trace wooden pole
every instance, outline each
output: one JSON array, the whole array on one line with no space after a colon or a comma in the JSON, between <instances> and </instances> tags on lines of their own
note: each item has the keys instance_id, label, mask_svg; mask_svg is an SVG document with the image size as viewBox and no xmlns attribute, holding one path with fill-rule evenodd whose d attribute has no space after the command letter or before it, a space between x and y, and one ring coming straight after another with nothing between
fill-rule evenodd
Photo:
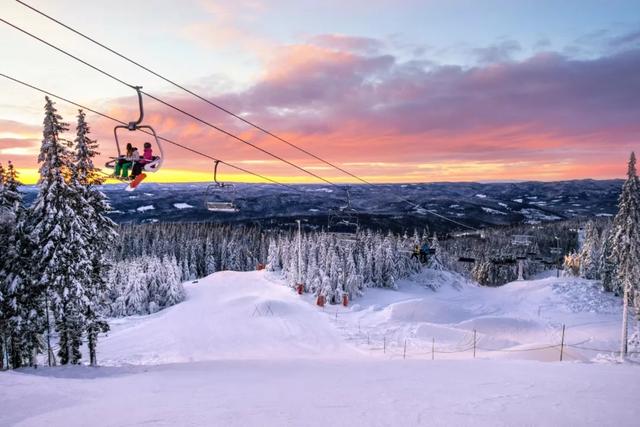
<instances>
[{"instance_id":1,"label":"wooden pole","mask_svg":"<svg viewBox=\"0 0 640 427\"><path fill-rule=\"evenodd\" d=\"M297 273L297 277L298 283L301 283L301 265L302 261L301 246L301 220L296 220L296 221L298 225L298 233L297 238L298 254Z\"/></svg>"},{"instance_id":2,"label":"wooden pole","mask_svg":"<svg viewBox=\"0 0 640 427\"><path fill-rule=\"evenodd\" d=\"M473 335L473 356L474 360L476 356L476 346L477 336L477 332L474 328Z\"/></svg>"},{"instance_id":3,"label":"wooden pole","mask_svg":"<svg viewBox=\"0 0 640 427\"><path fill-rule=\"evenodd\" d=\"M406 349L407 343L405 338L404 342L404 346L403 359L406 359Z\"/></svg>"},{"instance_id":4,"label":"wooden pole","mask_svg":"<svg viewBox=\"0 0 640 427\"><path fill-rule=\"evenodd\" d=\"M384 336L383 339L383 353L386 353L386 336Z\"/></svg>"},{"instance_id":5,"label":"wooden pole","mask_svg":"<svg viewBox=\"0 0 640 427\"><path fill-rule=\"evenodd\" d=\"M563 359L564 337L565 339L565 326L563 323L562 328L561 345L560 357L560 361L564 360Z\"/></svg>"},{"instance_id":6,"label":"wooden pole","mask_svg":"<svg viewBox=\"0 0 640 427\"><path fill-rule=\"evenodd\" d=\"M628 290L628 286L624 283L623 302L623 316L622 323L621 344L620 359L624 360L627 354L628 330L628 297L629 299Z\"/></svg>"},{"instance_id":7,"label":"wooden pole","mask_svg":"<svg viewBox=\"0 0 640 427\"><path fill-rule=\"evenodd\" d=\"M435 354L435 337L433 337L432 340L432 360L434 360Z\"/></svg>"}]
</instances>

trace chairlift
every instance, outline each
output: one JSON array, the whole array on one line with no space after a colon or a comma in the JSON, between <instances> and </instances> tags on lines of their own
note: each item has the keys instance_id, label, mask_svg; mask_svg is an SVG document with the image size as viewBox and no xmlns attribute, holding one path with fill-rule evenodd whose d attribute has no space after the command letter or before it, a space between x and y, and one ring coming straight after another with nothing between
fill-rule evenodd
<instances>
[{"instance_id":1,"label":"chairlift","mask_svg":"<svg viewBox=\"0 0 640 427\"><path fill-rule=\"evenodd\" d=\"M351 206L351 201L349 189L345 188L347 197L346 204L329 210L327 229L330 233L332 229L353 231L357 234L359 227L358 211Z\"/></svg>"},{"instance_id":2,"label":"chairlift","mask_svg":"<svg viewBox=\"0 0 640 427\"><path fill-rule=\"evenodd\" d=\"M550 248L550 253L555 255L559 255L562 254L562 250L559 245L559 238L556 236L555 235L556 245L557 246Z\"/></svg>"},{"instance_id":3,"label":"chairlift","mask_svg":"<svg viewBox=\"0 0 640 427\"><path fill-rule=\"evenodd\" d=\"M531 244L532 243L531 236L529 235L514 235L512 239L512 245L521 246L527 246Z\"/></svg>"},{"instance_id":4,"label":"chairlift","mask_svg":"<svg viewBox=\"0 0 640 427\"><path fill-rule=\"evenodd\" d=\"M214 167L214 183L208 186L207 187L205 195L205 208L211 212L236 213L240 211L239 207L235 203L235 187L231 184L225 183L217 181L217 171L220 161L216 159Z\"/></svg>"},{"instance_id":5,"label":"chairlift","mask_svg":"<svg viewBox=\"0 0 640 427\"><path fill-rule=\"evenodd\" d=\"M357 243L358 241L358 236L356 233L338 232L328 232L328 234L335 236L336 240L340 242L347 243Z\"/></svg>"},{"instance_id":6,"label":"chairlift","mask_svg":"<svg viewBox=\"0 0 640 427\"><path fill-rule=\"evenodd\" d=\"M134 131L144 129L148 130L155 141L155 143L159 150L160 154L159 156L153 156L152 160L143 166L144 171L154 173L158 171L161 167L164 159L164 153L162 144L152 126L148 125L142 125L144 114L143 101L141 92L142 86L137 86L133 88L137 91L139 110L139 118L135 121L130 122L126 125L118 125L114 127L114 136L117 152L117 157L112 157L105 165L106 168L113 169L115 170L116 162L123 158L122 152L118 135L118 130L125 129L129 131Z\"/></svg>"},{"instance_id":7,"label":"chairlift","mask_svg":"<svg viewBox=\"0 0 640 427\"><path fill-rule=\"evenodd\" d=\"M463 231L452 233L452 236L456 238L461 238L465 237L478 238L482 240L486 238L484 230L466 230L468 231Z\"/></svg>"}]
</instances>

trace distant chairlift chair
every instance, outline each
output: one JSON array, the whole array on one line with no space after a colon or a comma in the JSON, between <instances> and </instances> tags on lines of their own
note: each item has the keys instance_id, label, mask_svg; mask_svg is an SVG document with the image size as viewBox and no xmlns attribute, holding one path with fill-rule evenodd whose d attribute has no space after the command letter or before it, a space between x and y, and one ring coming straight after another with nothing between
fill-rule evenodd
<instances>
[{"instance_id":1,"label":"distant chairlift chair","mask_svg":"<svg viewBox=\"0 0 640 427\"><path fill-rule=\"evenodd\" d=\"M205 206L208 211L213 212L236 213L240 211L239 207L235 203L235 189L233 185L217 181L217 171L220 161L216 159L214 169L214 183L208 186L205 195Z\"/></svg>"},{"instance_id":2,"label":"distant chairlift chair","mask_svg":"<svg viewBox=\"0 0 640 427\"><path fill-rule=\"evenodd\" d=\"M339 232L345 235L345 237L350 237L355 238L359 230L359 226L358 211L351 206L351 200L348 187L346 190L347 197L346 204L337 208L330 209L328 219L327 230L330 232Z\"/></svg>"}]
</instances>

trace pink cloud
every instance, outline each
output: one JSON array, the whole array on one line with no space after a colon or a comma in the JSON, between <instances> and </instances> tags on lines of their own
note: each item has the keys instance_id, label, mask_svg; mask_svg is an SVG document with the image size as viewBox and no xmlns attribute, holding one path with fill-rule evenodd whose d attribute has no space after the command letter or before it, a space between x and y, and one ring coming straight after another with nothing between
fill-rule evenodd
<instances>
[{"instance_id":1,"label":"pink cloud","mask_svg":"<svg viewBox=\"0 0 640 427\"><path fill-rule=\"evenodd\" d=\"M351 163L356 172L385 180L392 176L409 177L413 180L439 180L420 165L447 164L446 179L455 179L455 163L464 164L466 169L458 178L473 179L471 171L474 164L482 174L474 179L526 178L559 178L620 176L624 171L624 159L640 134L640 74L640 49L629 50L589 60L577 60L555 53L542 53L521 61L510 61L467 68L456 66L437 66L416 61L405 61L381 52L374 40L325 35L314 38L307 44L282 47L275 52L259 80L245 91L224 93L215 97L214 101L317 154L337 163ZM243 162L262 174L281 176L300 173L285 165L269 162L269 157L148 99L146 119L164 136L224 160ZM323 165L192 98L173 95L167 100L268 150L308 167L316 168ZM174 147L167 146L167 165L174 168L210 169L211 162ZM111 133L112 123L91 117L95 136L102 142L104 155L114 151ZM135 98L112 100L110 113L126 121L136 116ZM376 162L403 166L376 169L368 164ZM526 166L508 167L515 162L527 162ZM334 171L323 172L329 177L339 176Z\"/></svg>"}]
</instances>

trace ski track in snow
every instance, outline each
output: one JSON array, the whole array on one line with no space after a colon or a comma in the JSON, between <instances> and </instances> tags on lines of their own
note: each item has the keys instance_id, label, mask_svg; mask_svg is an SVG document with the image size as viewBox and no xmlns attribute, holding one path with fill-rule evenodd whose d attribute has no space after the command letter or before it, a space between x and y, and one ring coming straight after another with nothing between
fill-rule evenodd
<instances>
[{"instance_id":1,"label":"ski track in snow","mask_svg":"<svg viewBox=\"0 0 640 427\"><path fill-rule=\"evenodd\" d=\"M558 363L559 348L519 351L559 344L562 323L566 325L565 342L591 348L618 349L620 299L601 291L597 282L553 277L511 283L498 288L479 287L452 273L426 270L410 279L399 281L397 290L371 288L348 307L330 305L320 309L310 294L298 296L272 272L220 272L186 285L187 300L155 314L112 320L112 331L100 340L99 353L100 368L68 367L29 369L0 373L0 402L10 411L0 410L0 425L32 426L49 425L84 426L169 425L281 426L285 425L332 426L463 425L487 426L534 425L633 425L637 417L635 398L640 391L640 368L631 363L623 365L612 364L606 353L565 346L563 363ZM476 360L472 357L473 329L477 330ZM434 338L436 360L431 361Z\"/></svg>"}]
</instances>

